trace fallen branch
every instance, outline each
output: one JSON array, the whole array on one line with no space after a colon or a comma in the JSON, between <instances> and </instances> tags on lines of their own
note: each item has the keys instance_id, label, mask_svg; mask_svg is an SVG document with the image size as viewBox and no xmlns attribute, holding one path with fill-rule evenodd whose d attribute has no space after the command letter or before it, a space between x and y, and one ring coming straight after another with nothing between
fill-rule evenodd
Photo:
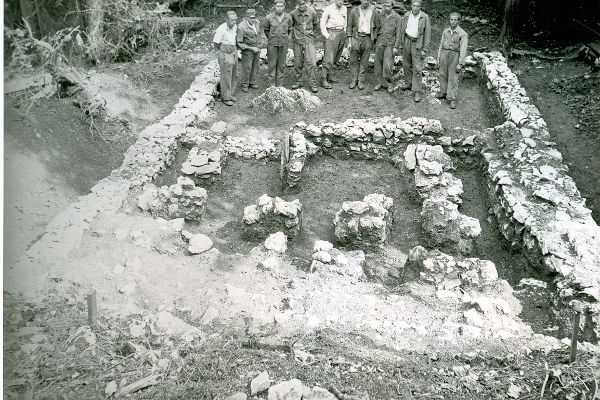
<instances>
[{"instance_id":1,"label":"fallen branch","mask_svg":"<svg viewBox=\"0 0 600 400\"><path fill-rule=\"evenodd\" d=\"M573 59L577 58L577 55L559 56L549 56L538 52L519 49L512 49L511 53L513 57L514 56L533 56L541 59L554 61L562 59Z\"/></svg>"},{"instance_id":2,"label":"fallen branch","mask_svg":"<svg viewBox=\"0 0 600 400\"><path fill-rule=\"evenodd\" d=\"M122 396L134 393L140 390L157 384L160 382L161 374L154 374L156 375L151 375L141 379L126 386L120 389L116 394L116 396Z\"/></svg>"}]
</instances>

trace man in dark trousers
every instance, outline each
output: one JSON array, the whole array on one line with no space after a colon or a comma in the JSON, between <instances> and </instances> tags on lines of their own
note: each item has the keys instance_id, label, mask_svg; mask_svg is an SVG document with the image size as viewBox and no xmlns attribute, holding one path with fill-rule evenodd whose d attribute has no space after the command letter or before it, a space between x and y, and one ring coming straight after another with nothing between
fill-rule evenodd
<instances>
[{"instance_id":1,"label":"man in dark trousers","mask_svg":"<svg viewBox=\"0 0 600 400\"><path fill-rule=\"evenodd\" d=\"M394 90L392 82L394 60L394 56L397 54L401 44L400 25L401 17L392 8L392 0L383 0L383 11L378 16L376 22L378 26L378 32L375 52L374 75L377 83L374 89L376 91L386 87L389 93L393 93Z\"/></svg>"},{"instance_id":2,"label":"man in dark trousers","mask_svg":"<svg viewBox=\"0 0 600 400\"><path fill-rule=\"evenodd\" d=\"M459 25L461 15L457 12L450 13L450 27L443 30L440 46L438 52L440 91L436 96L439 99L447 98L450 104L450 108L455 109L457 96L459 75L464 65L468 44L468 35Z\"/></svg>"},{"instance_id":3,"label":"man in dark trousers","mask_svg":"<svg viewBox=\"0 0 600 400\"><path fill-rule=\"evenodd\" d=\"M246 18L238 25L236 38L238 47L241 51L241 91L247 93L249 88L258 88L256 80L258 73L260 61L260 31L259 22L254 9L248 9L246 12Z\"/></svg>"},{"instance_id":4,"label":"man in dark trousers","mask_svg":"<svg viewBox=\"0 0 600 400\"><path fill-rule=\"evenodd\" d=\"M316 54L314 42L315 34L319 26L319 20L316 11L311 7L306 4L306 0L298 0L296 9L290 13L293 22L292 27L292 39L294 55L294 74L297 82L291 88L296 89L302 86L302 72L303 66L307 73L310 88L313 93L318 92L316 77Z\"/></svg>"},{"instance_id":5,"label":"man in dark trousers","mask_svg":"<svg viewBox=\"0 0 600 400\"><path fill-rule=\"evenodd\" d=\"M285 71L286 65L286 60L289 43L289 37L293 23L292 18L288 13L284 12L285 8L285 4L283 0L276 0L273 12L267 15L264 26L264 33L268 40L267 49L267 54L269 70L269 76L276 87L281 85Z\"/></svg>"},{"instance_id":6,"label":"man in dark trousers","mask_svg":"<svg viewBox=\"0 0 600 400\"><path fill-rule=\"evenodd\" d=\"M220 88L221 98L224 104L231 106L237 99L233 94L237 85L238 66L237 59L237 48L236 44L237 38L237 14L233 11L227 11L227 21L222 24L216 29L213 40L213 44L218 52L218 59L220 70L220 80L219 84Z\"/></svg>"},{"instance_id":7,"label":"man in dark trousers","mask_svg":"<svg viewBox=\"0 0 600 400\"><path fill-rule=\"evenodd\" d=\"M359 90L364 89L364 78L366 69L368 65L370 53L377 36L376 25L377 12L374 7L370 4L370 0L361 0L360 6L353 8L348 19L347 35L351 52L350 57L350 61L351 79L349 87L351 90L357 86Z\"/></svg>"},{"instance_id":8,"label":"man in dark trousers","mask_svg":"<svg viewBox=\"0 0 600 400\"><path fill-rule=\"evenodd\" d=\"M333 65L338 61L344 46L346 40L347 14L347 9L342 0L333 0L333 3L325 7L320 20L320 27L322 35L325 39L323 61L322 60L321 86L326 89L332 89L331 83L339 82L332 75Z\"/></svg>"},{"instance_id":9,"label":"man in dark trousers","mask_svg":"<svg viewBox=\"0 0 600 400\"><path fill-rule=\"evenodd\" d=\"M401 20L401 40L403 48L403 66L406 83L402 88L404 90L411 90L414 95L414 101L419 102L422 98L422 76L423 60L426 54L429 50L431 35L431 26L429 16L421 10L422 0L412 0L411 5L411 10L406 13Z\"/></svg>"}]
</instances>

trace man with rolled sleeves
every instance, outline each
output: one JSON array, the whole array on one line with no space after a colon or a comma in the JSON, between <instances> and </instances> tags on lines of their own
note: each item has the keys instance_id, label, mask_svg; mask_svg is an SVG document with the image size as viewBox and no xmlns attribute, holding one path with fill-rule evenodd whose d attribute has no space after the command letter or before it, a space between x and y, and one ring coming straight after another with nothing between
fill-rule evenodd
<instances>
[{"instance_id":1,"label":"man with rolled sleeves","mask_svg":"<svg viewBox=\"0 0 600 400\"><path fill-rule=\"evenodd\" d=\"M400 31L400 25L401 17L392 8L392 0L383 0L383 9L376 21L378 32L375 52L374 75L377 83L374 90L377 91L385 87L390 94L394 91L392 80L394 61L394 57L398 52L401 38Z\"/></svg>"},{"instance_id":2,"label":"man with rolled sleeves","mask_svg":"<svg viewBox=\"0 0 600 400\"><path fill-rule=\"evenodd\" d=\"M468 43L468 35L459 25L461 15L457 12L450 13L450 27L443 30L440 46L438 52L440 91L436 96L439 99L447 98L450 104L450 108L455 109L458 87L459 74L464 65Z\"/></svg>"},{"instance_id":3,"label":"man with rolled sleeves","mask_svg":"<svg viewBox=\"0 0 600 400\"><path fill-rule=\"evenodd\" d=\"M218 52L218 59L220 70L220 80L219 85L220 87L221 99L225 105L232 106L237 99L233 94L237 85L238 66L237 59L238 59L237 52L237 14L233 11L227 11L227 21L218 27L215 32L213 40L213 44Z\"/></svg>"},{"instance_id":4,"label":"man with rolled sleeves","mask_svg":"<svg viewBox=\"0 0 600 400\"><path fill-rule=\"evenodd\" d=\"M285 4L283 0L275 0L274 11L266 16L264 27L264 33L268 40L267 49L267 54L270 80L277 86L281 86L286 66L286 60L289 43L289 37L293 23L292 18L289 14L285 12Z\"/></svg>"},{"instance_id":5,"label":"man with rolled sleeves","mask_svg":"<svg viewBox=\"0 0 600 400\"><path fill-rule=\"evenodd\" d=\"M245 93L248 92L248 88L258 88L256 82L259 68L260 58L260 31L259 22L256 16L256 11L253 9L248 9L244 20L238 25L236 39L238 48L241 50L241 91Z\"/></svg>"},{"instance_id":6,"label":"man with rolled sleeves","mask_svg":"<svg viewBox=\"0 0 600 400\"><path fill-rule=\"evenodd\" d=\"M411 10L404 14L401 20L401 41L403 48L403 65L405 78L407 82L402 88L404 90L411 90L414 95L414 101L419 102L422 98L422 77L423 59L429 50L431 35L431 26L429 16L421 10L422 0L412 0L411 5Z\"/></svg>"},{"instance_id":7,"label":"man with rolled sleeves","mask_svg":"<svg viewBox=\"0 0 600 400\"><path fill-rule=\"evenodd\" d=\"M303 66L306 71L311 91L314 93L318 92L316 77L316 54L314 42L315 33L319 26L317 14L313 7L308 7L306 0L298 0L296 9L291 12L292 22L292 39L294 55L294 74L296 79L296 83L292 85L292 89L296 89L302 86L302 72Z\"/></svg>"},{"instance_id":8,"label":"man with rolled sleeves","mask_svg":"<svg viewBox=\"0 0 600 400\"><path fill-rule=\"evenodd\" d=\"M320 26L321 32L325 40L324 52L322 65L321 86L326 89L331 89L332 87L330 83L334 83L338 82L331 74L334 64L337 60L336 58L340 55L345 43L346 37L345 31L347 26L347 9L343 4L343 0L334 0L333 3L325 7L320 20Z\"/></svg>"},{"instance_id":9,"label":"man with rolled sleeves","mask_svg":"<svg viewBox=\"0 0 600 400\"><path fill-rule=\"evenodd\" d=\"M375 42L377 35L376 23L377 13L374 7L370 5L370 0L361 0L360 6L353 8L348 19L347 36L349 40L349 47L351 51L350 58L351 80L348 88L352 89L358 86L359 91L364 89L364 77L373 43Z\"/></svg>"}]
</instances>

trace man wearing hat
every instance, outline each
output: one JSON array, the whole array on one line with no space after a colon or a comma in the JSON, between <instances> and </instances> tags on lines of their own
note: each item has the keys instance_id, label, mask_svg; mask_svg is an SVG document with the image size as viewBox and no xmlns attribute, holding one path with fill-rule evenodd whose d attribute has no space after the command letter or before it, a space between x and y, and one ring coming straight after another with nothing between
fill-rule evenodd
<instances>
[{"instance_id":1,"label":"man wearing hat","mask_svg":"<svg viewBox=\"0 0 600 400\"><path fill-rule=\"evenodd\" d=\"M429 16L421 10L421 0L412 0L411 5L411 10L405 13L401 20L400 32L403 49L403 65L406 84L402 86L402 90L411 90L414 95L414 101L417 102L421 101L423 59L429 50L431 35L431 26Z\"/></svg>"},{"instance_id":2,"label":"man wearing hat","mask_svg":"<svg viewBox=\"0 0 600 400\"><path fill-rule=\"evenodd\" d=\"M359 90L364 89L364 78L367 67L372 46L376 39L377 35L376 20L377 16L377 12L374 7L370 4L370 0L361 0L360 6L353 8L348 19L347 37L349 40L349 46L351 50L350 59L351 79L349 87L351 89L357 86Z\"/></svg>"},{"instance_id":3,"label":"man wearing hat","mask_svg":"<svg viewBox=\"0 0 600 400\"><path fill-rule=\"evenodd\" d=\"M221 98L224 104L231 106L237 99L233 95L236 85L238 71L236 38L237 34L237 14L233 11L227 11L227 21L222 24L216 29L213 40L213 44L218 52L218 59L220 70L220 85Z\"/></svg>"},{"instance_id":4,"label":"man wearing hat","mask_svg":"<svg viewBox=\"0 0 600 400\"><path fill-rule=\"evenodd\" d=\"M253 9L247 9L245 19L237 26L237 45L241 52L241 91L247 93L249 88L258 88L256 83L260 60L260 37L259 22L256 16L256 11Z\"/></svg>"},{"instance_id":5,"label":"man wearing hat","mask_svg":"<svg viewBox=\"0 0 600 400\"><path fill-rule=\"evenodd\" d=\"M398 52L398 48L400 48L400 24L401 18L392 8L392 0L383 0L383 9L376 20L378 27L378 33L375 51L374 76L376 81L375 92L385 87L390 94L394 92L392 81L394 62L394 57Z\"/></svg>"},{"instance_id":6,"label":"man wearing hat","mask_svg":"<svg viewBox=\"0 0 600 400\"><path fill-rule=\"evenodd\" d=\"M323 88L332 89L331 83L336 83L337 81L331 74L334 63L338 59L344 46L346 38L347 16L347 9L343 4L343 0L334 0L333 3L324 8L320 21L320 26L321 32L325 40L322 68L321 85Z\"/></svg>"},{"instance_id":7,"label":"man wearing hat","mask_svg":"<svg viewBox=\"0 0 600 400\"><path fill-rule=\"evenodd\" d=\"M296 9L290 13L293 21L292 30L292 36L294 56L294 74L297 82L291 88L296 89L302 86L302 70L304 66L308 76L309 84L311 91L315 93L318 92L316 77L316 54L314 42L315 33L319 25L317 13L314 9L306 4L306 0L298 0Z\"/></svg>"},{"instance_id":8,"label":"man wearing hat","mask_svg":"<svg viewBox=\"0 0 600 400\"><path fill-rule=\"evenodd\" d=\"M284 12L285 8L285 4L283 0L275 0L274 11L266 16L264 27L264 33L268 40L267 47L267 54L269 70L269 75L272 82L278 87L282 82L286 66L286 58L289 44L288 42L293 22L290 14Z\"/></svg>"},{"instance_id":9,"label":"man wearing hat","mask_svg":"<svg viewBox=\"0 0 600 400\"><path fill-rule=\"evenodd\" d=\"M456 103L459 73L464 65L468 44L468 35L459 25L461 15L457 12L450 13L450 27L443 30L440 46L438 52L440 91L436 96L439 99L447 98L452 109L456 109Z\"/></svg>"}]
</instances>

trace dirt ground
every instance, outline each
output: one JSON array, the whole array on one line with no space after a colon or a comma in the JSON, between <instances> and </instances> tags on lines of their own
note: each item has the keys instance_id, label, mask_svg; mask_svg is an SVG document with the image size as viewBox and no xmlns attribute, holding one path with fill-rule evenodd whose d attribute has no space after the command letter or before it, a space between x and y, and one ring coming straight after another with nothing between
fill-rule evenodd
<instances>
[{"instance_id":1,"label":"dirt ground","mask_svg":"<svg viewBox=\"0 0 600 400\"><path fill-rule=\"evenodd\" d=\"M598 391L598 355L580 349L578 363L568 365L566 348L535 352L521 346L496 347L484 339L459 349L461 343L443 342L436 336L463 311L440 303L435 297L406 306L368 302L380 296L397 300L405 289L368 281L335 287L310 285L304 271L313 240L331 238L330 221L343 200L356 200L373 191L390 192L398 202L393 247L403 253L420 242L419 203L408 176L403 176L390 164L320 159L308 164L301 192L282 191L278 178L278 163L229 159L221 180L208 187L209 201L203 221L188 228L210 235L219 251L192 260L180 247L174 256L115 241L115 228L146 229L141 211L94 224L65 268L70 272L55 279L56 284L43 304L29 304L4 293L5 398L76 399L102 399L108 382L130 383L150 374L159 374L161 383L132 396L136 398L220 399L236 391L247 391L249 381L264 369L277 381L299 377L306 385L335 386L367 391L371 399L417 399L592 398ZM43 232L47 222L120 164L124 152L141 128L167 114L201 68L210 37L221 16L209 17L208 28L193 39L199 47L164 58L150 56L140 61L103 67L94 72L123 83L123 91L106 90L124 101L118 130L95 135L69 99L53 99L19 107L9 99L5 108L5 265L15 262ZM464 127L478 132L492 123L484 107L483 96L476 80L463 80L456 111L430 97L416 105L406 92L373 92L369 74L365 91L348 90L349 70L340 68L336 73L341 80L332 90L319 89L324 106L315 112L277 116L262 114L246 105L267 87L263 82L248 94L237 93L239 100L232 108L217 102L214 121L226 121L227 134L280 137L297 121L325 122L380 115L417 116L439 119L445 128ZM544 117L573 176L598 222L600 210L599 128L593 103L583 104L581 95L599 96L597 74L585 79L590 69L579 62L534 62L523 58L511 65ZM299 275L275 282L246 255L257 243L241 240L239 227L242 209L266 192L290 199L298 197L306 208L306 228L296 244L291 244L290 257ZM238 314L258 305L284 313L296 304L287 295L305 287L303 313L320 301L328 301L336 315L318 315L340 321L372 313L374 319L393 314L412 324L396 338L405 347L399 352L376 335L352 330L345 332L325 329L272 342L267 331L256 329ZM473 255L495 261L500 276L514 286L523 278L547 279L529 268L522 256L505 249L495 223L489 216L483 177L478 165L461 165L455 174L464 184L462 212L479 219L483 230ZM141 336L133 335L130 324L148 320L148 314L166 308L189 324L202 327L202 338L191 345L174 336L157 334L149 329ZM549 298L550 289L543 291L518 290L515 294L524 304L520 318L536 332L563 338L569 333L556 330ZM102 308L96 333L97 353L92 354L73 336L86 322L85 294L90 282L97 284ZM472 50L495 45L498 30L493 23L464 22L463 26L472 35ZM200 323L211 300L237 296L237 303L220 302L222 316L236 316L236 327ZM432 2L433 43L437 43L448 11L456 6L468 16L469 3ZM120 291L124 282L136 282L140 290L130 297ZM352 309L342 310L335 298L356 299ZM159 185L173 183L173 169L158 180ZM314 357L302 362L294 353L300 348ZM23 328L41 328L42 336L23 334ZM135 258L142 260L136 270L122 265ZM473 14L494 21L489 11ZM68 286L69 276L85 283ZM294 82L288 69L285 86ZM158 360L170 359L167 367ZM336 179L338 171L349 172Z\"/></svg>"}]
</instances>

